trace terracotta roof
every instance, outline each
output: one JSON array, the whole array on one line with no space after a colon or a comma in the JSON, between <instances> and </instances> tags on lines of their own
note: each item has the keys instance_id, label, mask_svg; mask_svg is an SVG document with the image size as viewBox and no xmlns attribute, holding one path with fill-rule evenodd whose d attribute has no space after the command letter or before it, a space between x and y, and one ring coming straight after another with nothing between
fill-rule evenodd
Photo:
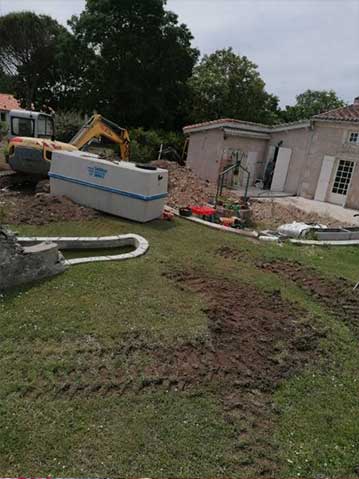
<instances>
[{"instance_id":1,"label":"terracotta roof","mask_svg":"<svg viewBox=\"0 0 359 479\"><path fill-rule=\"evenodd\" d=\"M313 119L336 121L359 122L359 104L356 103L351 105L344 107L339 108L322 113L314 116Z\"/></svg>"},{"instance_id":2,"label":"terracotta roof","mask_svg":"<svg viewBox=\"0 0 359 479\"><path fill-rule=\"evenodd\" d=\"M21 109L20 107L20 103L16 100L14 96L10 94L4 94L0 93L0 110L4 110L8 111L14 109Z\"/></svg>"}]
</instances>

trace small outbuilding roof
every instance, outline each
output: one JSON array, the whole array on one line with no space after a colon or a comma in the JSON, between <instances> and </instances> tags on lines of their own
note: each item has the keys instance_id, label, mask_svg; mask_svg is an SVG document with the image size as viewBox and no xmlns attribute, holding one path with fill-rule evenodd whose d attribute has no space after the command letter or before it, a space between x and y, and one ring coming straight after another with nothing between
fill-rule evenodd
<instances>
[{"instance_id":1,"label":"small outbuilding roof","mask_svg":"<svg viewBox=\"0 0 359 479\"><path fill-rule=\"evenodd\" d=\"M303 120L296 122L273 125L268 125L260 123L257 123L228 118L221 119L210 121L184 126L183 130L185 134L208 130L219 129L229 129L267 133L276 132L293 129L304 128L308 127L310 124L309 120Z\"/></svg>"},{"instance_id":2,"label":"small outbuilding roof","mask_svg":"<svg viewBox=\"0 0 359 479\"><path fill-rule=\"evenodd\" d=\"M14 95L8 94L0 93L0 110L11 111L9 110L16 109L21 109L19 101L13 96Z\"/></svg>"}]
</instances>

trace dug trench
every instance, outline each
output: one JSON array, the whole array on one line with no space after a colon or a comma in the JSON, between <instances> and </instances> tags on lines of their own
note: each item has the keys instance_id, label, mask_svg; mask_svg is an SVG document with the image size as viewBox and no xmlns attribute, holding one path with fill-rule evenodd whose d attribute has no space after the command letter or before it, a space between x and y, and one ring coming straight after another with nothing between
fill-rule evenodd
<instances>
[{"instance_id":1,"label":"dug trench","mask_svg":"<svg viewBox=\"0 0 359 479\"><path fill-rule=\"evenodd\" d=\"M93 345L87 348L81 345L76 353L77 366L72 369L56 373L51 382L44 379L35 385L29 383L22 390L22 397L33 400L46 396L58 399L90 398L96 395L105 397L128 394L145 394L160 390L171 391L186 395L213 394L221 401L225 420L234 426L238 434L238 465L248 472L266 475L274 473L278 467L275 445L270 438L277 416L272 400L272 394L282 381L299 371L316 357L321 333L313 327L304 309L283 299L279 291L265 292L252 285L236 281L229 281L219 277L209 277L198 272L178 271L165 273L166 278L179 288L193 294L199 294L207 305L204 309L208 319L208 334L206 338L183 343L173 347L152 345L139 335L129 335L124 342L116 348L106 349ZM145 355L145 363L138 364L138 356Z\"/></svg>"}]
</instances>

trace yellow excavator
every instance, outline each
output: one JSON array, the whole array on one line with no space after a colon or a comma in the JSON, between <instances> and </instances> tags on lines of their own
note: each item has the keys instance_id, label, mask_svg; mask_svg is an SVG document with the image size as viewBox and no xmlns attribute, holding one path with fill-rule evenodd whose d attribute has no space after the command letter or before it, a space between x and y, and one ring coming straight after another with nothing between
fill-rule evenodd
<instances>
[{"instance_id":1,"label":"yellow excavator","mask_svg":"<svg viewBox=\"0 0 359 479\"><path fill-rule=\"evenodd\" d=\"M11 110L9 115L8 152L6 159L11 169L18 173L29 175L35 178L47 177L49 170L53 151L57 150L68 151L74 151L82 149L95 139L105 138L119 146L120 160L128 161L130 140L128 131L98 114L93 115L80 129L68 144L55 140L55 126L53 116L44 113L22 110Z\"/></svg>"}]
</instances>

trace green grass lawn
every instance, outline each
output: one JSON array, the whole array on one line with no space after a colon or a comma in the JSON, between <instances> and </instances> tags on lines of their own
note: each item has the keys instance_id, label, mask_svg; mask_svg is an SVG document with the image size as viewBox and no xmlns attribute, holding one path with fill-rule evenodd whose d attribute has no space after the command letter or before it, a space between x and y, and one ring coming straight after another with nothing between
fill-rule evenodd
<instances>
[{"instance_id":1,"label":"green grass lawn","mask_svg":"<svg viewBox=\"0 0 359 479\"><path fill-rule=\"evenodd\" d=\"M359 461L359 357L358 340L350 329L309 295L295 285L256 267L257 262L278 259L297 261L329 277L342 276L354 283L359 280L359 251L354 248L324 248L285 246L263 244L213 230L178 219L171 223L156 221L146 226L106 217L81 223L54 224L42 227L16 227L23 234L80 236L134 233L143 235L151 244L147 255L135 260L81 265L70 268L61 276L13 291L1 299L0 310L0 470L4 477L20 475L74 477L102 476L183 477L249 477L261 473L259 466L268 456L275 454L276 473L284 477L320 475L354 477ZM269 397L273 411L266 420L271 427L257 426L252 441L268 445L268 450L253 456L246 446L245 436L257 418L229 416L224 406L220 383L198 385L190 390L141 389L142 373L147 367L156 348L175 348L188 343L199 344L209 337L204 297L169 280L164 274L176 270L196 270L209 277L238 280L255 285L262 291L280 290L283 297L300 305L317 328L325 330L316 359L295 375L287 378ZM238 260L225 259L215 253L223 245L238 250ZM124 376L132 388L115 389Z\"/></svg>"}]
</instances>

